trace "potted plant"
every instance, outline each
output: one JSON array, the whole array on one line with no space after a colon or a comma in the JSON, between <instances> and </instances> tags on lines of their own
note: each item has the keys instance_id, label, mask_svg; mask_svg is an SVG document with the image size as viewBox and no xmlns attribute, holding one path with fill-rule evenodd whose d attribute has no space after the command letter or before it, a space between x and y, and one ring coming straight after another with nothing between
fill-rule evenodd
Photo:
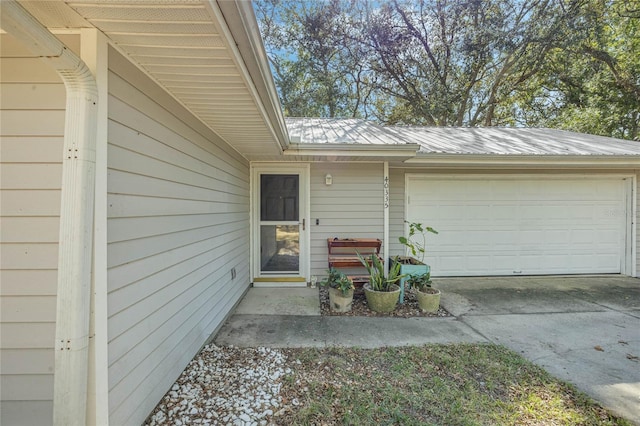
<instances>
[{"instance_id":1,"label":"potted plant","mask_svg":"<svg viewBox=\"0 0 640 426\"><path fill-rule=\"evenodd\" d=\"M329 274L327 278L321 282L321 285L328 287L330 307L330 310L334 312L347 312L351 311L354 292L354 286L352 281L343 273L331 267L328 271Z\"/></svg>"},{"instance_id":2,"label":"potted plant","mask_svg":"<svg viewBox=\"0 0 640 426\"><path fill-rule=\"evenodd\" d=\"M432 282L430 278L430 272L426 272L428 273L412 275L407 278L406 283L415 293L419 307L423 312L432 313L436 313L439 308L441 291L432 287Z\"/></svg>"},{"instance_id":3,"label":"potted plant","mask_svg":"<svg viewBox=\"0 0 640 426\"><path fill-rule=\"evenodd\" d=\"M372 254L366 259L358 253L358 257L363 265L367 270L369 274L369 282L363 286L367 303L370 309L376 312L392 312L395 308L399 300L400 290L398 283L403 276L400 272L400 263L395 263L391 266L387 275L384 274L384 264L376 254Z\"/></svg>"},{"instance_id":4,"label":"potted plant","mask_svg":"<svg viewBox=\"0 0 640 426\"><path fill-rule=\"evenodd\" d=\"M392 259L392 263L397 263L401 264L400 273L408 277L416 275L430 274L430 266L424 263L424 258L426 250L426 233L439 234L434 228L426 226L420 223L405 221L409 226L409 233L407 237L400 236L398 241L406 247L407 256L397 256ZM403 278L400 282L400 303L404 303L404 285L407 278Z\"/></svg>"}]
</instances>

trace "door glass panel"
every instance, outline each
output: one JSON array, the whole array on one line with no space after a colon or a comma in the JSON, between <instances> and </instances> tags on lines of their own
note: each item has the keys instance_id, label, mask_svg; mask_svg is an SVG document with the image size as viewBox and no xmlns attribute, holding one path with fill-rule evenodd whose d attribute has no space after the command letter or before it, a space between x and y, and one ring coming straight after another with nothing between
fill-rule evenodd
<instances>
[{"instance_id":1,"label":"door glass panel","mask_svg":"<svg viewBox=\"0 0 640 426\"><path fill-rule=\"evenodd\" d=\"M299 175L261 175L261 221L298 221L299 215Z\"/></svg>"},{"instance_id":2,"label":"door glass panel","mask_svg":"<svg viewBox=\"0 0 640 426\"><path fill-rule=\"evenodd\" d=\"M300 240L299 207L299 174L262 174L260 178L260 265L261 273L270 274L299 274Z\"/></svg>"},{"instance_id":3,"label":"door glass panel","mask_svg":"<svg viewBox=\"0 0 640 426\"><path fill-rule=\"evenodd\" d=\"M299 225L261 225L261 270L264 272L282 272L297 273L299 270L299 256L300 252L299 237Z\"/></svg>"}]
</instances>

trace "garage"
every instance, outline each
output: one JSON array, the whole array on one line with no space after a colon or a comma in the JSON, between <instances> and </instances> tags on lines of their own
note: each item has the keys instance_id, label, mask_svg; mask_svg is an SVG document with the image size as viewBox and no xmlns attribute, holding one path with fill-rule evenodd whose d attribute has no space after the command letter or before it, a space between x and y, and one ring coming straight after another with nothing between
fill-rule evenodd
<instances>
[{"instance_id":1,"label":"garage","mask_svg":"<svg viewBox=\"0 0 640 426\"><path fill-rule=\"evenodd\" d=\"M501 175L451 176L416 174L406 174L406 220L425 223L439 231L439 235L430 235L427 245L427 262L431 265L433 276L466 276L629 273L631 260L632 177L619 175L576 175L572 176L538 175Z\"/></svg>"}]
</instances>

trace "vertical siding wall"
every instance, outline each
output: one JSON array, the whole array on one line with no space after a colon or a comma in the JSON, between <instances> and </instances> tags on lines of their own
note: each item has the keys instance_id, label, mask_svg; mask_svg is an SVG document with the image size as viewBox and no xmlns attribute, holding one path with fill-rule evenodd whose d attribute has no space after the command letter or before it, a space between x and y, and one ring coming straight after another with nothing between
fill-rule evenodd
<instances>
[{"instance_id":1,"label":"vertical siding wall","mask_svg":"<svg viewBox=\"0 0 640 426\"><path fill-rule=\"evenodd\" d=\"M11 36L4 34L0 36L1 57L0 102L1 143L0 148L1 173L0 178L1 253L0 260L0 390L1 394L0 425L32 424L44 425L52 423L52 413L58 246L62 158L65 106L65 88L57 74L39 59L35 58ZM79 38L71 34L59 38L74 50L78 50Z\"/></svg>"},{"instance_id":2,"label":"vertical siding wall","mask_svg":"<svg viewBox=\"0 0 640 426\"><path fill-rule=\"evenodd\" d=\"M115 424L140 424L149 413L210 335L222 322L249 286L249 164L117 53L111 49L109 58L108 197L108 271L109 397L110 423ZM232 267L238 272L235 280L230 279Z\"/></svg>"},{"instance_id":3,"label":"vertical siding wall","mask_svg":"<svg viewBox=\"0 0 640 426\"><path fill-rule=\"evenodd\" d=\"M333 237L346 238L383 238L383 164L327 163L313 163L311 167L310 185L311 189L310 199L311 207L311 275L326 276L327 264L327 238ZM325 174L331 174L333 179L331 187L325 184ZM320 225L315 225L317 218Z\"/></svg>"}]
</instances>

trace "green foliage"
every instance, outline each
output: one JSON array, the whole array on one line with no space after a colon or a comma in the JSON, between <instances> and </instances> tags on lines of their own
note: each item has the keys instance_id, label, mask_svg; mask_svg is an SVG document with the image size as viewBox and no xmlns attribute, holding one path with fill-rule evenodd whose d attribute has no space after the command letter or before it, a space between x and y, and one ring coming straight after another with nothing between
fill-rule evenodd
<instances>
[{"instance_id":1,"label":"green foliage","mask_svg":"<svg viewBox=\"0 0 640 426\"><path fill-rule=\"evenodd\" d=\"M363 100L372 90L370 76L363 58L366 54L349 33L349 2L337 1L261 0L253 3L261 25L261 30L285 115L291 117L363 117L367 115Z\"/></svg>"},{"instance_id":2,"label":"green foliage","mask_svg":"<svg viewBox=\"0 0 640 426\"><path fill-rule=\"evenodd\" d=\"M623 0L589 1L581 8L581 21L575 23L577 36L571 36L573 42L551 51L543 69L520 93L514 94L513 102L517 107L519 125L550 127L627 139L638 139L640 122L640 36L640 15L636 9L635 15L626 7L630 4Z\"/></svg>"},{"instance_id":3,"label":"green foliage","mask_svg":"<svg viewBox=\"0 0 640 426\"><path fill-rule=\"evenodd\" d=\"M445 126L508 126L553 127L630 139L638 138L640 115L640 22L637 9L627 0L574 0L566 2L554 0L490 0L480 1L398 0L391 2L374 2L363 0L259 0L254 2L275 80L286 116L340 117L372 118L386 124Z\"/></svg>"},{"instance_id":4,"label":"green foliage","mask_svg":"<svg viewBox=\"0 0 640 426\"><path fill-rule=\"evenodd\" d=\"M405 282L410 288L415 289L419 291L424 292L426 289L431 287L432 282L430 278L430 272L426 272L428 273L420 274L410 275Z\"/></svg>"},{"instance_id":5,"label":"green foliage","mask_svg":"<svg viewBox=\"0 0 640 426\"><path fill-rule=\"evenodd\" d=\"M324 280L320 282L320 286L326 286L332 288L338 289L345 295L354 288L353 282L343 273L334 268L330 268L327 272L328 272L328 277Z\"/></svg>"},{"instance_id":6,"label":"green foliage","mask_svg":"<svg viewBox=\"0 0 640 426\"><path fill-rule=\"evenodd\" d=\"M424 259L426 248L426 234L428 233L439 234L436 230L431 227L426 226L420 223L405 221L409 226L409 234L407 238L403 236L399 237L399 242L404 245L414 258L420 256L419 260L424 263Z\"/></svg>"},{"instance_id":7,"label":"green foliage","mask_svg":"<svg viewBox=\"0 0 640 426\"><path fill-rule=\"evenodd\" d=\"M357 253L357 255L363 265L367 270L369 274L369 285L372 290L377 291L387 292L391 290L391 285L398 283L400 279L406 276L405 274L400 274L401 265L397 262L395 262L390 266L388 274L385 276L384 264L376 254L372 254L366 258Z\"/></svg>"}]
</instances>

